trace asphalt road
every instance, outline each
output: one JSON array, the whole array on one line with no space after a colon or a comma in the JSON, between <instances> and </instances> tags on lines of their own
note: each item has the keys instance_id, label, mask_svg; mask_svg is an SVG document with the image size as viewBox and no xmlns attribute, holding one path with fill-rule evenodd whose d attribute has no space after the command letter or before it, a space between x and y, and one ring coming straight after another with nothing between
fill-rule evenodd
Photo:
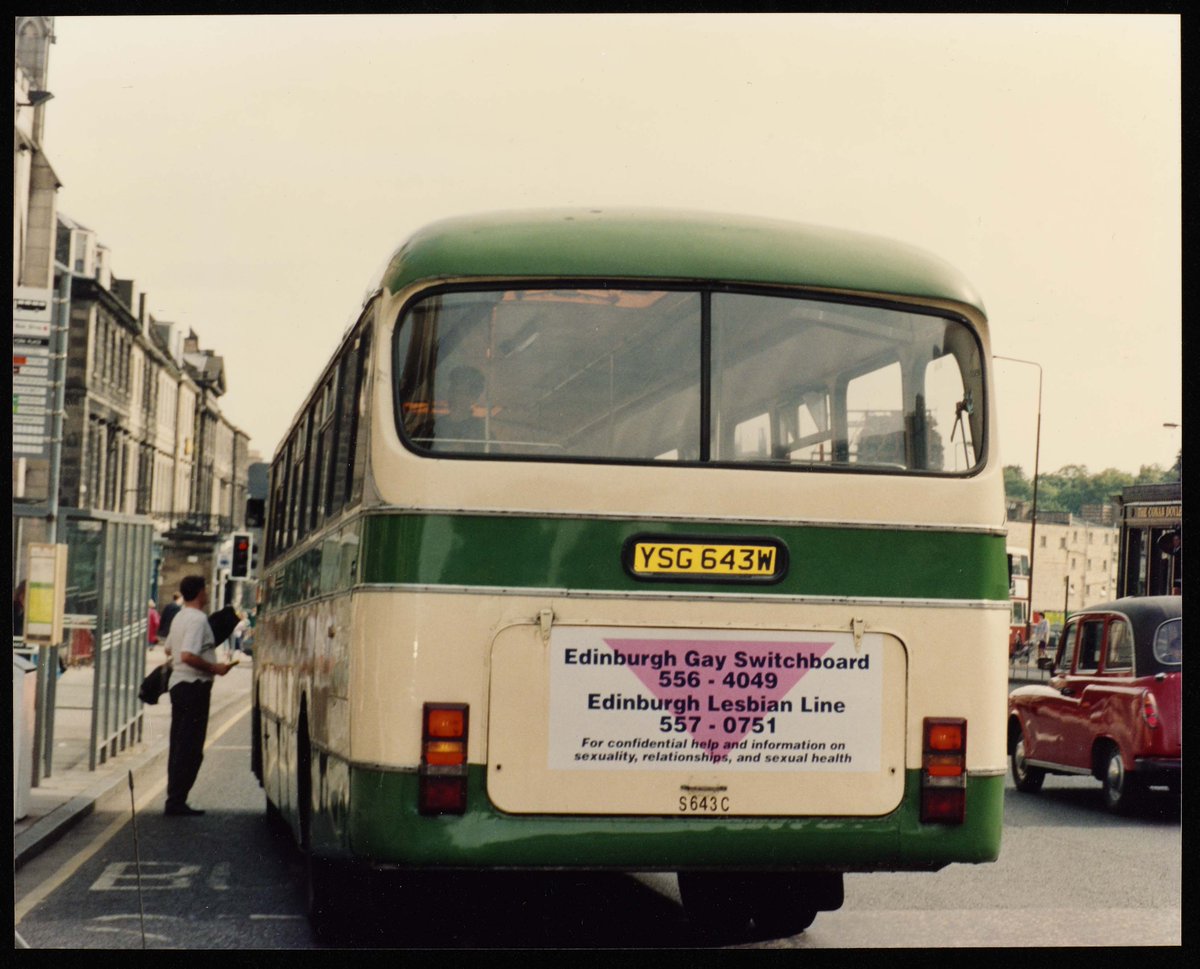
<instances>
[{"instance_id":1,"label":"asphalt road","mask_svg":"<svg viewBox=\"0 0 1200 969\"><path fill-rule=\"evenodd\" d=\"M791 939L759 939L744 946L774 948L1181 945L1181 822L1179 802L1162 791L1134 818L1111 817L1102 807L1099 784L1088 779L1051 777L1036 796L1006 790L1004 842L999 862L984 866L954 865L935 874L887 873L847 875L845 907L819 916L810 929ZM191 801L209 810L203 818L163 818L161 792L138 812L136 844L128 794L111 801L16 875L17 932L33 948L142 948L148 948L299 949L314 947L304 915L302 858L265 824L262 792L249 771L249 715L212 740ZM672 874L536 874L497 872L414 882L392 874L373 878L357 945L390 948L687 948L711 945L683 916Z\"/></svg>"}]
</instances>

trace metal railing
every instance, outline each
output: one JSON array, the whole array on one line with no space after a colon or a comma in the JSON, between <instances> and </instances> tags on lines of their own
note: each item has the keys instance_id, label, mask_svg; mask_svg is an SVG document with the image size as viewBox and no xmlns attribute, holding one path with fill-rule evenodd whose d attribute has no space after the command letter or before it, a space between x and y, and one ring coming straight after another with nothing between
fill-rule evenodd
<instances>
[{"instance_id":1,"label":"metal railing","mask_svg":"<svg viewBox=\"0 0 1200 969\"><path fill-rule=\"evenodd\" d=\"M32 786L51 776L53 764L57 672L60 654L68 664L92 663L93 669L89 770L142 738L143 710L136 692L145 673L149 590L152 584L154 527L150 518L63 508L58 540L68 546L66 605L63 643L37 647L38 678ZM40 540L38 534L24 535L18 526L36 515L14 506L14 565L21 563L26 542ZM26 644L14 636L14 650L21 650Z\"/></svg>"}]
</instances>

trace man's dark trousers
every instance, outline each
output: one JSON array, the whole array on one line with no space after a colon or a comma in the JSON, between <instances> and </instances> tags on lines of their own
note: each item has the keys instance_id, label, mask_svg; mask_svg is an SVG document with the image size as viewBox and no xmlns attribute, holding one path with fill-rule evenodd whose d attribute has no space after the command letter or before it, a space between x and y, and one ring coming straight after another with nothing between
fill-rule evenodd
<instances>
[{"instance_id":1,"label":"man's dark trousers","mask_svg":"<svg viewBox=\"0 0 1200 969\"><path fill-rule=\"evenodd\" d=\"M180 683L170 688L172 711L170 738L166 808L172 810L184 807L201 765L206 735L212 686L212 680Z\"/></svg>"}]
</instances>

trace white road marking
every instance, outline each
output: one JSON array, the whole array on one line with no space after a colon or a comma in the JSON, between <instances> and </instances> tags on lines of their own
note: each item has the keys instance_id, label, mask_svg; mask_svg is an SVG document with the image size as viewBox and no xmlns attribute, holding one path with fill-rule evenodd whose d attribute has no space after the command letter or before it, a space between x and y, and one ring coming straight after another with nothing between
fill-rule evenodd
<instances>
[{"instance_id":1,"label":"white road marking","mask_svg":"<svg viewBox=\"0 0 1200 969\"><path fill-rule=\"evenodd\" d=\"M214 867L207 880L207 884L211 889L219 891L224 891L229 889L229 880L231 867L229 862L219 862Z\"/></svg>"},{"instance_id":2,"label":"white road marking","mask_svg":"<svg viewBox=\"0 0 1200 969\"><path fill-rule=\"evenodd\" d=\"M109 864L90 887L89 891L136 891L140 889L146 891L180 889L190 889L193 877L202 870L199 865L170 862L142 862L139 887L138 866L132 862L117 862Z\"/></svg>"},{"instance_id":3,"label":"white road marking","mask_svg":"<svg viewBox=\"0 0 1200 969\"><path fill-rule=\"evenodd\" d=\"M15 925L19 924L26 915L73 875L117 834L130 820L123 815L115 820L88 845L68 860L51 876L36 886L14 906ZM206 743L206 750L236 724L252 707L248 702L244 707L233 715ZM137 801L135 809L140 812L164 791L167 782L165 776Z\"/></svg>"}]
</instances>

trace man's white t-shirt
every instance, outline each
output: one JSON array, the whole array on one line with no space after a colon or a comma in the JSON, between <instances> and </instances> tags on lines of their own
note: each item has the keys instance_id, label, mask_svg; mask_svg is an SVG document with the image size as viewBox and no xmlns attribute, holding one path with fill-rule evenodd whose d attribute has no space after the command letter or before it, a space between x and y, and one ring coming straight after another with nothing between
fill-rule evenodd
<instances>
[{"instance_id":1,"label":"man's white t-shirt","mask_svg":"<svg viewBox=\"0 0 1200 969\"><path fill-rule=\"evenodd\" d=\"M213 680L213 674L192 667L180 659L183 652L188 652L214 664L218 661L214 636L207 615L200 610L185 604L175 616L171 625L165 646L165 650L172 660L171 687L180 683Z\"/></svg>"}]
</instances>

